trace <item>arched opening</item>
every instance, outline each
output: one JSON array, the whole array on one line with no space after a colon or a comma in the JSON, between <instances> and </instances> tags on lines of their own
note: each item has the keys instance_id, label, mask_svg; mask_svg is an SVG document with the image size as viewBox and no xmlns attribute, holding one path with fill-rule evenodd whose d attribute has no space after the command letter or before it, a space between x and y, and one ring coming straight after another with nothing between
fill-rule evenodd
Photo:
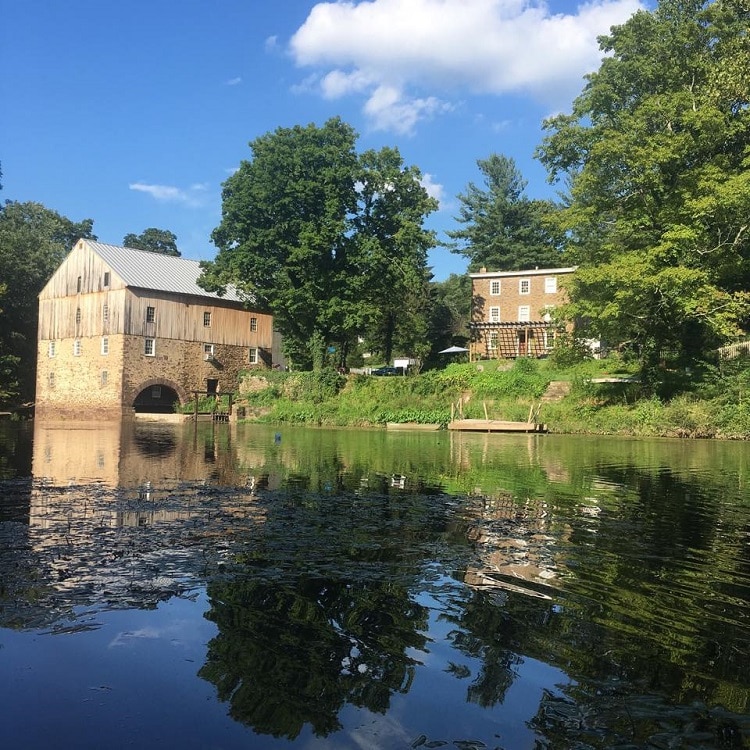
<instances>
[{"instance_id":1,"label":"arched opening","mask_svg":"<svg viewBox=\"0 0 750 750\"><path fill-rule=\"evenodd\" d=\"M141 390L135 398L133 404L134 411L137 413L157 413L161 414L174 412L176 407L180 402L180 398L176 390L169 386L164 384L157 383L149 385Z\"/></svg>"}]
</instances>

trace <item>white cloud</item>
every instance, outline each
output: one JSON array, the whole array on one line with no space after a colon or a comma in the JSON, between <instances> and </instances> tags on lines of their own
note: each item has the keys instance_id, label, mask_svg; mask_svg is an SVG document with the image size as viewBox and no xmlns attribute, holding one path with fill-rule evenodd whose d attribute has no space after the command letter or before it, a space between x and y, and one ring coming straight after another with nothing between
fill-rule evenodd
<instances>
[{"instance_id":1,"label":"white cloud","mask_svg":"<svg viewBox=\"0 0 750 750\"><path fill-rule=\"evenodd\" d=\"M238 85L242 82L242 78L238 76L230 79L225 82L226 87L227 86L234 86Z\"/></svg>"},{"instance_id":2,"label":"white cloud","mask_svg":"<svg viewBox=\"0 0 750 750\"><path fill-rule=\"evenodd\" d=\"M141 182L129 183L129 189L140 192L146 193L156 200L160 202L180 203L190 207L200 207L204 205L205 201L205 194L208 189L208 185L204 183L191 185L187 190L173 186L153 184L149 184Z\"/></svg>"},{"instance_id":3,"label":"white cloud","mask_svg":"<svg viewBox=\"0 0 750 750\"><path fill-rule=\"evenodd\" d=\"M529 95L553 109L569 102L582 89L584 75L598 68L601 56L596 38L612 26L623 22L642 5L639 0L592 0L570 13L552 13L545 2L528 0L373 0L356 2L319 2L290 40L290 50L297 65L319 69L318 89L327 99L356 94L368 96L365 110L376 127L410 132L420 120L448 107L442 99L456 91L495 95L511 93Z\"/></svg>"},{"instance_id":4,"label":"white cloud","mask_svg":"<svg viewBox=\"0 0 750 750\"><path fill-rule=\"evenodd\" d=\"M421 180L421 184L427 192L429 196L437 200L439 204L443 203L445 196L445 190L443 185L434 181L433 176L429 173L424 173Z\"/></svg>"}]
</instances>

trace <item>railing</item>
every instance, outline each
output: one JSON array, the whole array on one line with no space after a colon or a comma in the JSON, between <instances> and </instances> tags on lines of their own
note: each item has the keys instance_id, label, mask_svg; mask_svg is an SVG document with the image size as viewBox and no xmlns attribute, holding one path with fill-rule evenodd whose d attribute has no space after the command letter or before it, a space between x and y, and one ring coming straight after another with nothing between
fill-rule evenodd
<instances>
[{"instance_id":1,"label":"railing","mask_svg":"<svg viewBox=\"0 0 750 750\"><path fill-rule=\"evenodd\" d=\"M743 354L750 354L750 340L747 341L739 342L722 347L717 350L720 358L725 359L730 359L735 358Z\"/></svg>"}]
</instances>

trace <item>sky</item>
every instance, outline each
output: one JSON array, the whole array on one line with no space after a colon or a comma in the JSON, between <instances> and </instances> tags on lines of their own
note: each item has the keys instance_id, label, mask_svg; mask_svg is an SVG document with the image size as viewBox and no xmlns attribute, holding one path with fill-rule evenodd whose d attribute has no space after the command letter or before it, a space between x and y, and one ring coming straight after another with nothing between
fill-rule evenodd
<instances>
[{"instance_id":1,"label":"sky","mask_svg":"<svg viewBox=\"0 0 750 750\"><path fill-rule=\"evenodd\" d=\"M398 147L406 164L420 168L424 185L441 206L426 223L444 241L446 231L458 228L459 196L470 182L483 186L477 162L495 153L511 157L526 180L529 198L555 197L558 188L547 183L545 169L532 157L544 134L542 120L569 108L603 58L596 39L640 8L639 0L595 0L579 4L572 0L353 0L344 3L295 0L0 0L0 164L3 172L1 200L36 201L74 221L92 218L99 241L121 245L125 235L153 227L173 232L184 258L212 259L217 251L209 238L221 219L221 185L251 154L248 143L269 131L341 117L359 133L358 150ZM440 246L429 255L436 281L466 270L466 259Z\"/></svg>"}]
</instances>

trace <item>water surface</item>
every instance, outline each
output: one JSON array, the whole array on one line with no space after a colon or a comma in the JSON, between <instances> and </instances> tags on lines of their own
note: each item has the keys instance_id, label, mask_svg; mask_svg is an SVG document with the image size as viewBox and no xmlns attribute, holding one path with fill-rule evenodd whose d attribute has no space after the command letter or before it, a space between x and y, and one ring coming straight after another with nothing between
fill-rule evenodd
<instances>
[{"instance_id":1,"label":"water surface","mask_svg":"<svg viewBox=\"0 0 750 750\"><path fill-rule=\"evenodd\" d=\"M2 743L10 747L353 748L405 747L520 748L750 747L750 511L747 445L740 443L314 429L249 425L37 424L0 423L0 704L3 708Z\"/></svg>"}]
</instances>

